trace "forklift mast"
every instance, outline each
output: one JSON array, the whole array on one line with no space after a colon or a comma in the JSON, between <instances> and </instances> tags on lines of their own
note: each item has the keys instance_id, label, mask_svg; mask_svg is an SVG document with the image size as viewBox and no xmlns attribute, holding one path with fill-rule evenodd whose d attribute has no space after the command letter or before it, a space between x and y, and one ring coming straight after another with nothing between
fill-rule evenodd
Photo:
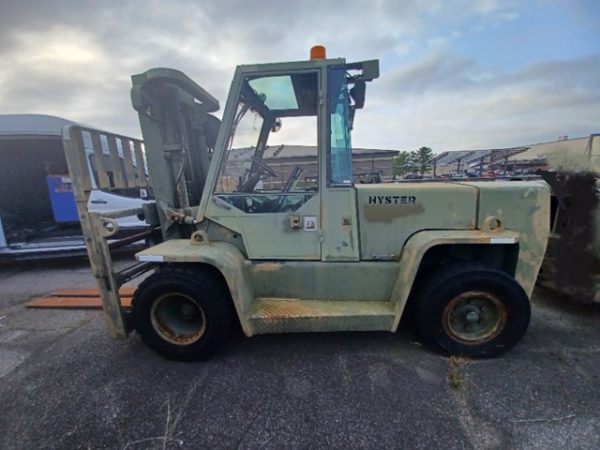
<instances>
[{"instance_id":1,"label":"forklift mast","mask_svg":"<svg viewBox=\"0 0 600 450\"><path fill-rule=\"evenodd\" d=\"M219 103L216 99L180 71L166 68L155 68L140 74L132 76L131 98L134 109L138 112L145 145L149 174L153 184L159 218L164 239L181 237L182 228L173 226L173 220L181 216L175 210L185 211L189 214L199 204L205 184L211 158L220 124L219 119L210 114L219 110Z\"/></svg>"}]
</instances>

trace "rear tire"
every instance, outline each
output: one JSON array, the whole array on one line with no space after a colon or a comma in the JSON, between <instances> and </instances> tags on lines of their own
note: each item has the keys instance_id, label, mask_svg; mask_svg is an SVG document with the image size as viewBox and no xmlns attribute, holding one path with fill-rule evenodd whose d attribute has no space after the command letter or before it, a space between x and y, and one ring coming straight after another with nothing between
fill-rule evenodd
<instances>
[{"instance_id":1,"label":"rear tire","mask_svg":"<svg viewBox=\"0 0 600 450\"><path fill-rule=\"evenodd\" d=\"M516 345L526 332L530 321L531 310L529 298L519 284L514 279L504 272L473 263L459 263L443 269L421 280L413 305L417 331L424 343L434 350L446 355L459 355L478 358L485 358L498 356Z\"/></svg>"},{"instance_id":2,"label":"rear tire","mask_svg":"<svg viewBox=\"0 0 600 450\"><path fill-rule=\"evenodd\" d=\"M200 271L188 266L171 265L163 267L142 282L135 293L132 302L132 310L135 329L148 346L163 356L170 359L188 361L201 359L213 354L226 339L231 327L231 298L223 284L208 272Z\"/></svg>"}]
</instances>

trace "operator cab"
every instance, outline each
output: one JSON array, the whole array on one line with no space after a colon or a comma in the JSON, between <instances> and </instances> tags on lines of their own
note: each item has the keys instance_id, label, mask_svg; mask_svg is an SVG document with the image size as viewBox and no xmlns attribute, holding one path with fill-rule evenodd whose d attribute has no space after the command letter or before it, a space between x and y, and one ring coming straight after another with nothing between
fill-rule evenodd
<instances>
[{"instance_id":1,"label":"operator cab","mask_svg":"<svg viewBox=\"0 0 600 450\"><path fill-rule=\"evenodd\" d=\"M324 70L312 67L271 74L248 74L241 77L240 86L235 114L225 141L225 150L214 192L219 199L246 213L271 213L296 211L319 191L319 166L318 162L320 102L323 92L321 74ZM355 109L363 107L365 98L365 80L362 72L357 75L350 75L349 71L363 70L363 63L345 64L336 62L327 69L329 91L327 106L331 131L321 142L328 142L328 182L335 185L347 185L352 183L352 169L350 135Z\"/></svg>"},{"instance_id":2,"label":"operator cab","mask_svg":"<svg viewBox=\"0 0 600 450\"><path fill-rule=\"evenodd\" d=\"M323 203L344 205L344 211L355 207L350 132L356 109L364 107L366 82L378 77L378 61L347 64L344 59L314 59L309 61L243 66L238 66L232 85L206 186L212 186L212 192L205 191L198 218L209 220L243 235L249 259L262 259L282 257L281 246L291 248L285 257L299 259L321 259L330 253L322 250L320 237L326 228L342 221L349 224L341 242L334 245L339 249L335 258L358 260L358 247L355 214L352 219L331 216L331 224L322 216ZM260 239L266 229L270 231L267 239Z\"/></svg>"}]
</instances>

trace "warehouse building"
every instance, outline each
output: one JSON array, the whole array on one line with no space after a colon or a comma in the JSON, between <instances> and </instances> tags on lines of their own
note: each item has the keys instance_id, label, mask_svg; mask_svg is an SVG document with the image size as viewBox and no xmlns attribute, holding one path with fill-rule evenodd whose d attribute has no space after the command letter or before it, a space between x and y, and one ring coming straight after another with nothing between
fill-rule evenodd
<instances>
[{"instance_id":1,"label":"warehouse building","mask_svg":"<svg viewBox=\"0 0 600 450\"><path fill-rule=\"evenodd\" d=\"M318 177L317 148L313 146L289 145L281 145L277 146L268 146L265 150L263 161L278 175L274 177L267 177L264 181L264 187L268 189L278 189L290 178L294 170L301 170L300 183L314 184ZM393 178L393 161L400 151L392 150L353 148L352 153L354 181L359 183L376 181ZM239 173L230 173L229 175L234 177L243 176L245 162L252 158L255 148L233 149L230 159L239 161ZM228 167L235 172L234 166L230 163Z\"/></svg>"},{"instance_id":2,"label":"warehouse building","mask_svg":"<svg viewBox=\"0 0 600 450\"><path fill-rule=\"evenodd\" d=\"M556 141L541 143L518 147L493 149L447 151L435 156L433 164L432 174L437 177L454 176L484 176L490 172L498 174L511 175L534 174L537 170L561 167L574 164L579 167L592 165L598 172L600 168L600 135L593 134L587 137L570 139L566 136L559 137Z\"/></svg>"},{"instance_id":3,"label":"warehouse building","mask_svg":"<svg viewBox=\"0 0 600 450\"><path fill-rule=\"evenodd\" d=\"M475 176L484 176L493 167L501 167L511 156L527 150L528 147L521 147L490 149L448 151L446 151L434 157L432 173L434 177L447 176L458 176L467 174Z\"/></svg>"},{"instance_id":4,"label":"warehouse building","mask_svg":"<svg viewBox=\"0 0 600 450\"><path fill-rule=\"evenodd\" d=\"M594 171L600 172L600 135L593 134L587 137L576 138L570 139L566 136L562 136L555 141L531 145L522 152L512 155L507 159L506 164L507 170L513 173L533 173L539 169L554 169L563 168L567 170L577 170L586 169L592 167Z\"/></svg>"}]
</instances>

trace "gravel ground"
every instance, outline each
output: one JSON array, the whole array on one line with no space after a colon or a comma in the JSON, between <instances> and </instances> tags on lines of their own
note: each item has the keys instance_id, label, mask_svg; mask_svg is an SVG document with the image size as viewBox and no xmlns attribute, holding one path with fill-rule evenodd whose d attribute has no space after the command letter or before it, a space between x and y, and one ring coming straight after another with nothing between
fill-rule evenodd
<instances>
[{"instance_id":1,"label":"gravel ground","mask_svg":"<svg viewBox=\"0 0 600 450\"><path fill-rule=\"evenodd\" d=\"M93 287L94 281L85 262L73 261L31 266L0 267L0 449L101 449L299 448L596 449L600 448L600 307L574 307L560 302L545 291L535 292L532 325L522 342L505 356L494 360L470 361L440 357L420 345L405 327L395 335L387 333L346 333L257 336L249 339L236 333L224 349L208 362L180 363L164 360L146 348L135 333L127 341L111 340L98 311L27 310L23 305L29 298L65 287Z\"/></svg>"}]
</instances>

